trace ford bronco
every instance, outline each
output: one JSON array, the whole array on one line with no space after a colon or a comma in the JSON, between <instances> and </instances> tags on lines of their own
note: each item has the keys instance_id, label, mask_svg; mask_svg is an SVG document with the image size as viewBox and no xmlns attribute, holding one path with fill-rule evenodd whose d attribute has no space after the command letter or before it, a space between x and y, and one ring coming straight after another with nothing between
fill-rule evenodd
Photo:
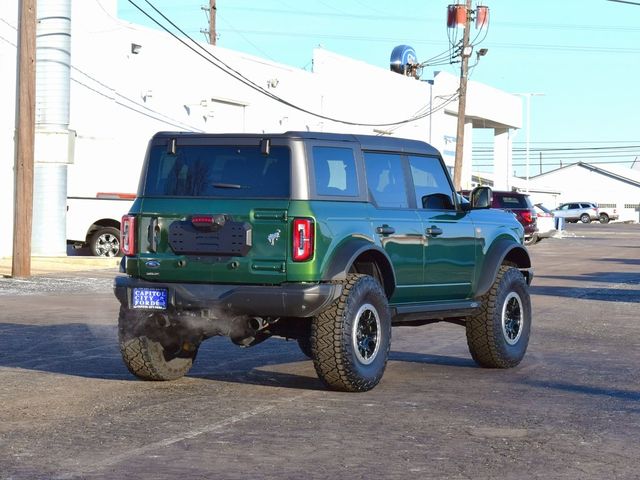
<instances>
[{"instance_id":1,"label":"ford bronco","mask_svg":"<svg viewBox=\"0 0 640 480\"><path fill-rule=\"evenodd\" d=\"M173 380L188 373L202 341L216 335L228 336L237 345L248 347L275 336L297 340L302 352L312 359L319 378L332 390L367 391L379 383L385 369L390 349L392 326L417 326L444 321L464 326L471 356L481 367L510 368L521 362L528 345L532 316L528 288L533 276L529 254L523 244L523 228L512 214L491 208L491 190L485 186L475 189L467 201L455 192L447 169L437 149L421 141L373 136L306 132L271 134L214 134L161 132L151 138L142 171L138 192L129 214L122 219L122 274L115 279L114 290L120 303L119 340L123 360L133 375L146 380Z\"/></svg>"}]
</instances>

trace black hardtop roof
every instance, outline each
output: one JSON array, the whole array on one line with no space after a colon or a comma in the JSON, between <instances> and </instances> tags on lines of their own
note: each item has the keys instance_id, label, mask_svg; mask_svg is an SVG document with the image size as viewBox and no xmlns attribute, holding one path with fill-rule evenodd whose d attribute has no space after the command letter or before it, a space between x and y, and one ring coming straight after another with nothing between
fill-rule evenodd
<instances>
[{"instance_id":1,"label":"black hardtop roof","mask_svg":"<svg viewBox=\"0 0 640 480\"><path fill-rule=\"evenodd\" d=\"M312 140L322 140L336 142L358 142L363 149L376 150L392 150L408 153L412 152L426 154L439 155L438 150L426 142L417 140L394 137L352 134L305 131L289 131L282 133L223 133L177 132L163 131L155 134L153 139L172 138L257 138L270 138Z\"/></svg>"}]
</instances>

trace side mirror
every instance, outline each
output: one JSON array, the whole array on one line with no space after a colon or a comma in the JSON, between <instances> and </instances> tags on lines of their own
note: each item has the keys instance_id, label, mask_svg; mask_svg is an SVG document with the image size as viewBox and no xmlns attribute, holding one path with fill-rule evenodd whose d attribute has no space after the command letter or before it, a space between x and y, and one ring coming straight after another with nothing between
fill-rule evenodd
<instances>
[{"instance_id":1,"label":"side mirror","mask_svg":"<svg viewBox=\"0 0 640 480\"><path fill-rule=\"evenodd\" d=\"M484 209L491 208L492 204L493 197L491 188L486 186L480 186L473 189L469 197L470 203L472 209Z\"/></svg>"}]
</instances>

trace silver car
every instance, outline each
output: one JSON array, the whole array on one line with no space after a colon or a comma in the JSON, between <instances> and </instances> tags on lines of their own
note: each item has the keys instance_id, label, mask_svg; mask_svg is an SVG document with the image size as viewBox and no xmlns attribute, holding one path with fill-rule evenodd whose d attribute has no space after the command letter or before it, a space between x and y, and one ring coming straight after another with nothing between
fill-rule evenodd
<instances>
[{"instance_id":1,"label":"silver car","mask_svg":"<svg viewBox=\"0 0 640 480\"><path fill-rule=\"evenodd\" d=\"M571 202L562 204L556 209L552 211L556 218L563 218L568 222L575 223L578 221L585 223L589 223L593 220L599 220L599 210L596 204L592 202Z\"/></svg>"}]
</instances>

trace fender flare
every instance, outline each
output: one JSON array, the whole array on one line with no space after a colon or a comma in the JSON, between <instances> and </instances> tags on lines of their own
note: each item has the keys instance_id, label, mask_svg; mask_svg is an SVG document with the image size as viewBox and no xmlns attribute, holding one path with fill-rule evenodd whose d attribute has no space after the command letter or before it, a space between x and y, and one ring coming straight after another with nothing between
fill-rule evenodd
<instances>
[{"instance_id":1,"label":"fender flare","mask_svg":"<svg viewBox=\"0 0 640 480\"><path fill-rule=\"evenodd\" d=\"M365 239L358 238L345 242L335 250L329 261L323 271L321 278L322 281L331 282L345 280L352 266L358 258L364 255L369 255L371 260L377 264L385 292L389 299L393 293L396 285L396 279L391 260L383 248Z\"/></svg>"},{"instance_id":2,"label":"fender flare","mask_svg":"<svg viewBox=\"0 0 640 480\"><path fill-rule=\"evenodd\" d=\"M482 270L479 274L475 297L480 297L489 291L494 282L500 266L507 260L515 264L523 273L528 284L530 284L533 277L533 272L530 257L526 248L510 239L503 238L496 241L491 245L483 263Z\"/></svg>"}]
</instances>

